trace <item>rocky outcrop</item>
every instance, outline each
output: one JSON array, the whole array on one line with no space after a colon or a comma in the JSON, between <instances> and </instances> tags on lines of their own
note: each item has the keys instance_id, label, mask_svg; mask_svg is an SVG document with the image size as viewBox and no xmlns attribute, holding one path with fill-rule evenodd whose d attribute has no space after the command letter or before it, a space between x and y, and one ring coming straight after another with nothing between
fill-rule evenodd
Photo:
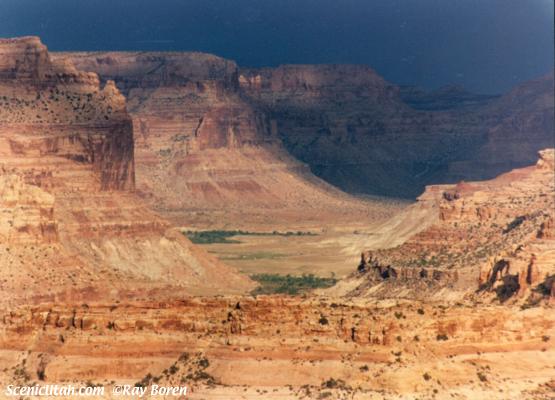
<instances>
[{"instance_id":1,"label":"rocky outcrop","mask_svg":"<svg viewBox=\"0 0 555 400\"><path fill-rule=\"evenodd\" d=\"M271 297L262 296L255 299L245 297L193 298L161 302L152 301L94 304L73 303L68 305L44 304L40 306L12 308L0 311L0 356L5 367L0 372L0 379L18 384L34 382L53 384L62 381L104 386L108 399L113 386L127 384L139 386L188 386L187 398L208 398L297 399L302 398L381 399L450 397L451 393L469 398L481 397L516 400L523 397L522 392L553 378L552 366L554 314L546 309L519 311L503 306L470 307L466 304L426 303L402 301L344 301L336 299ZM506 389L508 380L512 384L510 394ZM524 363L526 368L514 368Z\"/></svg>"},{"instance_id":2,"label":"rocky outcrop","mask_svg":"<svg viewBox=\"0 0 555 400\"><path fill-rule=\"evenodd\" d=\"M131 120L126 111L124 98L110 81L101 87L98 77L93 73L79 72L67 62L53 62L38 38L30 37L18 39L1 39L0 44L0 53L2 60L0 67L0 101L1 137L3 148L9 147L12 155L33 157L44 156L59 156L91 165L98 174L100 189L105 190L134 189L133 140ZM20 134L23 129L26 133Z\"/></svg>"},{"instance_id":3,"label":"rocky outcrop","mask_svg":"<svg viewBox=\"0 0 555 400\"><path fill-rule=\"evenodd\" d=\"M402 296L427 298L437 296L461 298L476 291L493 292L502 303L509 299L525 302L538 302L550 295L551 285L550 277L555 273L553 255L553 223L555 203L554 149L540 151L540 158L535 166L515 170L489 181L462 183L455 185L430 186L420 198L420 202L434 202L438 210L438 219L427 228L416 234L399 246L389 249L365 251L362 255L358 271L347 280L350 284L344 283L344 294L351 296ZM418 206L412 206L416 212Z\"/></svg>"},{"instance_id":4,"label":"rocky outcrop","mask_svg":"<svg viewBox=\"0 0 555 400\"><path fill-rule=\"evenodd\" d=\"M284 65L274 69L270 68L265 68L257 70L240 70L239 81L241 88L250 96L266 104L278 106L283 105L313 106L317 107L329 103L334 103L338 105L342 102L361 102L373 104L382 104L382 106L399 106L399 89L385 80L369 67L354 65Z\"/></svg>"},{"instance_id":5,"label":"rocky outcrop","mask_svg":"<svg viewBox=\"0 0 555 400\"><path fill-rule=\"evenodd\" d=\"M200 53L60 53L54 57L61 62L73 61L80 70L96 71L103 80L113 80L127 97L135 128L138 187L158 210L182 222L185 210L230 210L241 199L243 208L249 208L252 216L259 208L289 209L318 201L318 206L329 211L349 207L352 215L356 208L343 202L339 208L336 196L327 197L323 182L314 181L311 172L347 192L416 198L428 184L488 179L513 168L532 164L537 151L550 145L553 117L552 76L525 84L505 96L475 96L453 86L426 95L390 84L369 67L349 65L285 65L277 68L243 69L231 61ZM284 196L283 188L296 186L299 197ZM241 166L232 170L221 166L220 159ZM517 145L519 138L527 136L525 147ZM168 182L179 185L167 191ZM510 126L512 130L508 137L503 134ZM422 107L414 104L419 102L429 104Z\"/></svg>"},{"instance_id":6,"label":"rocky outcrop","mask_svg":"<svg viewBox=\"0 0 555 400\"><path fill-rule=\"evenodd\" d=\"M5 243L27 244L40 243L52 243L58 241L58 232L57 225L54 215L54 197L37 186L26 184L21 176L3 171L0 177L0 242Z\"/></svg>"},{"instance_id":7,"label":"rocky outcrop","mask_svg":"<svg viewBox=\"0 0 555 400\"><path fill-rule=\"evenodd\" d=\"M51 60L45 46L36 38L0 40L0 177L0 264L8 279L0 287L0 303L32 303L46 301L67 301L141 297L148 293L185 293L242 291L252 287L249 280L192 245L182 234L148 208L134 193L134 151L132 121L126 110L125 99L112 81L101 82L96 74L79 72L67 61Z\"/></svg>"},{"instance_id":8,"label":"rocky outcrop","mask_svg":"<svg viewBox=\"0 0 555 400\"><path fill-rule=\"evenodd\" d=\"M71 64L62 62L53 62L48 53L46 47L41 42L39 38L30 36L10 39L1 39L0 81L5 85L12 86L15 90L21 85L45 88L62 83L66 85L71 86L80 91L98 88L98 78L94 73L78 72Z\"/></svg>"}]
</instances>

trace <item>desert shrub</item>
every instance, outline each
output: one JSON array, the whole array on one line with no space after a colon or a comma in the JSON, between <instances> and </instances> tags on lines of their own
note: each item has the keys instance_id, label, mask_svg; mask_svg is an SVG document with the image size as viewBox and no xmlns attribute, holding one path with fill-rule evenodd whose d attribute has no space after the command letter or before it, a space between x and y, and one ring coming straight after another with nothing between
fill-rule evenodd
<instances>
[{"instance_id":1,"label":"desert shrub","mask_svg":"<svg viewBox=\"0 0 555 400\"><path fill-rule=\"evenodd\" d=\"M323 388L331 389L342 388L346 388L347 386L344 380L331 378L321 384Z\"/></svg>"},{"instance_id":2,"label":"desert shrub","mask_svg":"<svg viewBox=\"0 0 555 400\"><path fill-rule=\"evenodd\" d=\"M506 234L515 229L519 226L526 220L526 216L518 216L512 221L511 221L503 231L504 234Z\"/></svg>"},{"instance_id":3,"label":"desert shrub","mask_svg":"<svg viewBox=\"0 0 555 400\"><path fill-rule=\"evenodd\" d=\"M204 369L208 368L210 364L208 359L204 358L201 358L198 363L200 367Z\"/></svg>"},{"instance_id":4,"label":"desert shrub","mask_svg":"<svg viewBox=\"0 0 555 400\"><path fill-rule=\"evenodd\" d=\"M153 377L152 376L149 372L142 380L134 384L135 387L139 387L144 388L150 385L150 383Z\"/></svg>"}]
</instances>

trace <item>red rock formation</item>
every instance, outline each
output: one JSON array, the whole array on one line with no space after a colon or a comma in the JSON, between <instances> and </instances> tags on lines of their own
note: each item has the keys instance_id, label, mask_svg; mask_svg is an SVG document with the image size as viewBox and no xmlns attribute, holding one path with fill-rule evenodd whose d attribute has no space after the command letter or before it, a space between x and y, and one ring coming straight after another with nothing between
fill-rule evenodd
<instances>
[{"instance_id":1,"label":"red rock formation","mask_svg":"<svg viewBox=\"0 0 555 400\"><path fill-rule=\"evenodd\" d=\"M435 292L444 297L446 287L453 297L462 296L480 288L495 291L502 302L514 295L523 298L534 297L533 289L547 285L547 281L555 272L553 254L553 213L555 209L555 180L554 149L542 151L536 166L515 170L489 181L428 187L420 202L435 202L439 216L438 220L428 228L413 236L402 245L392 249L367 251L362 254L359 271L350 278L351 285L344 284L351 295L369 295L393 296L400 294L421 297L433 296ZM550 291L546 287L535 292Z\"/></svg>"},{"instance_id":2,"label":"red rock formation","mask_svg":"<svg viewBox=\"0 0 555 400\"><path fill-rule=\"evenodd\" d=\"M125 100L111 82L101 88L97 76L93 73L79 72L68 63L52 62L45 47L38 38L30 37L19 39L5 39L0 42L0 54L2 61L0 68L0 87L2 91L0 114L4 144L9 146L14 154L32 156L60 156L80 162L92 164L95 171L99 173L99 183L102 190L119 189L132 189L134 185L133 156L133 139L131 121L125 109ZM23 128L28 132L23 135L18 133Z\"/></svg>"},{"instance_id":3,"label":"red rock formation","mask_svg":"<svg viewBox=\"0 0 555 400\"><path fill-rule=\"evenodd\" d=\"M45 48L37 38L0 40L0 165L0 191L3 195L0 201L0 264L10 279L0 286L1 302L31 302L144 296L148 292L159 291L166 294L232 291L241 291L251 287L249 280L190 244L186 238L148 208L134 193L134 170L132 121L126 110L125 99L111 81L102 86L96 74L79 72L67 62L52 61Z\"/></svg>"},{"instance_id":4,"label":"red rock formation","mask_svg":"<svg viewBox=\"0 0 555 400\"><path fill-rule=\"evenodd\" d=\"M55 56L60 60L71 59L80 69L98 72L104 80L113 79L128 98L135 125L138 177L138 187L160 211L185 223L185 211L208 209L241 214L239 209L231 210L238 202L254 216L259 208L292 209L304 203L314 204L330 213L347 207L352 215L358 207L328 195L321 181L314 187L310 171L347 191L416 197L428 183L490 178L513 167L532 163L537 150L550 146L553 102L546 94L550 89L550 78L524 85L514 92L526 93L527 101L516 101L519 97L512 93L498 99L493 97L474 106L441 110L415 110L402 101L399 88L387 82L369 67L344 65L291 65L253 70L238 69L235 63L211 55L196 53L112 53L63 53ZM496 144L506 140L499 135L501 124L506 123L514 113L520 115L523 122L518 130L511 133L512 150ZM516 143L526 129L535 132L523 152L514 151ZM281 147L282 142L292 155L309 165L310 170L288 155ZM283 196L285 187L296 187L296 195ZM228 163L237 164L238 168L228 169ZM166 190L170 181L173 190Z\"/></svg>"},{"instance_id":5,"label":"red rock formation","mask_svg":"<svg viewBox=\"0 0 555 400\"><path fill-rule=\"evenodd\" d=\"M0 356L5 367L0 372L0 379L17 385L40 379L49 384L65 381L103 385L109 394L114 385L139 383L189 387L188 398L235 398L248 397L254 399L346 398L394 400L400 397L441 398L456 393L472 398L483 397L514 400L527 397L521 393L552 377L553 331L555 316L550 310L532 310L523 313L503 306L473 307L440 303L349 301L310 298L306 299L262 296L258 298L184 298L179 301L88 304L74 303L69 305L49 304L0 310ZM477 379L468 381L478 371L487 376L487 386ZM512 385L510 397L504 392L509 379ZM435 378L425 381L423 370ZM528 368L514 368L524 362Z\"/></svg>"},{"instance_id":6,"label":"red rock formation","mask_svg":"<svg viewBox=\"0 0 555 400\"><path fill-rule=\"evenodd\" d=\"M399 89L395 86L390 84L369 67L354 65L285 65L274 69L268 68L241 71L239 82L244 91L255 98L269 104L277 104L284 102L301 105L319 105L327 101L342 102L359 102L363 101L374 104L398 106L399 96Z\"/></svg>"},{"instance_id":7,"label":"red rock formation","mask_svg":"<svg viewBox=\"0 0 555 400\"><path fill-rule=\"evenodd\" d=\"M245 101L239 89L238 69L235 63L215 56L198 53L59 53L55 59L70 60L80 69L98 72L103 79L113 79L127 98L135 129L137 187L158 211L178 222L186 223L207 213L213 221L217 218L219 226L265 225L266 229L275 229L277 223L296 224L307 221L321 225L330 218L355 221L368 217L383 218L382 211L371 204L355 201L314 177L307 166L294 159L283 148L275 126L262 111ZM374 82L370 79L367 94L374 96L373 88Z\"/></svg>"},{"instance_id":8,"label":"red rock formation","mask_svg":"<svg viewBox=\"0 0 555 400\"><path fill-rule=\"evenodd\" d=\"M37 186L25 184L21 176L3 171L0 177L0 213L2 217L0 221L0 239L2 243L25 244L43 244L54 243L58 241L58 230L56 221L54 217L54 197Z\"/></svg>"}]
</instances>

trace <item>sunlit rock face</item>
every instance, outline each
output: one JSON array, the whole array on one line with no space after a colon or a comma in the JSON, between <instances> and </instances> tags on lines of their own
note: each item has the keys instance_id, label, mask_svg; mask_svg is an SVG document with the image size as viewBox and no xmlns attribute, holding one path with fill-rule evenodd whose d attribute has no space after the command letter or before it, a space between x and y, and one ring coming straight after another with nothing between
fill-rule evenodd
<instances>
[{"instance_id":1,"label":"sunlit rock face","mask_svg":"<svg viewBox=\"0 0 555 400\"><path fill-rule=\"evenodd\" d=\"M242 291L251 286L250 281L195 247L166 221L151 211L135 193L134 149L132 120L127 112L125 98L111 81L101 82L96 73L80 72L68 61L53 60L38 38L0 39L0 221L0 264L8 279L0 287L0 303L110 299L143 296L148 292L175 293L209 292Z\"/></svg>"},{"instance_id":2,"label":"sunlit rock face","mask_svg":"<svg viewBox=\"0 0 555 400\"><path fill-rule=\"evenodd\" d=\"M370 213L378 219L380 211L347 196L313 176L308 166L291 156L283 146L276 126L258 106L245 99L237 66L234 62L213 55L198 53L156 53L105 52L101 53L59 53L54 56L61 61L74 63L80 70L97 72L102 80L113 80L128 100L128 109L133 118L135 142L137 188L144 197L158 211L180 223L188 223L194 213L222 211L225 221L236 226L246 219L267 225L281 221L295 222L301 218L321 224L323 219L331 218L355 220Z\"/></svg>"},{"instance_id":3,"label":"sunlit rock face","mask_svg":"<svg viewBox=\"0 0 555 400\"><path fill-rule=\"evenodd\" d=\"M74 382L100 381L109 393L113 386L141 382L147 385L187 386L193 398L309 399L338 398L395 400L401 398L441 398L444 393L456 393L469 398L518 399L548 399L552 390L553 329L555 316L550 308L537 308L525 311L507 306L454 304L444 301L428 303L404 300L385 301L287 297L282 296L238 297L183 298L178 301L153 301L92 304L46 304L0 311L0 355L6 368L0 371L0 378L22 384L40 374L45 383ZM507 394L506 385L511 381L511 392ZM514 368L525 362L526 368Z\"/></svg>"},{"instance_id":4,"label":"sunlit rock face","mask_svg":"<svg viewBox=\"0 0 555 400\"><path fill-rule=\"evenodd\" d=\"M464 182L454 185L439 185L429 186L416 204L406 212L416 214L421 206L436 209L435 217L429 227L414 235L400 246L388 249L366 251L362 253L359 271L350 277L342 293L348 296L380 296L389 297L399 295L423 298L462 298L475 295L487 297L491 295L501 302L510 301L536 304L552 296L555 277L554 240L555 180L554 149L548 149L540 152L536 165L515 170L488 181Z\"/></svg>"},{"instance_id":5,"label":"sunlit rock face","mask_svg":"<svg viewBox=\"0 0 555 400\"><path fill-rule=\"evenodd\" d=\"M58 53L55 60L74 63L80 70L98 72L102 81L113 80L127 98L134 125L137 177L137 187L156 209L179 222L187 222L186 210L229 210L240 201L242 209L269 208L273 210L315 205L332 213L341 208L354 213L358 206L342 202L340 207L329 189L321 190L324 182L313 179L312 173L346 192L417 198L428 184L488 179L513 168L533 164L537 151L550 145L552 127L553 99L547 95L552 84L551 76L515 89L515 93L527 93L525 101L513 93L503 96L480 96L467 93L459 88L448 88L427 94L400 88L386 81L370 67L351 65L286 65L275 68L242 69L232 61L203 53L104 52L100 53ZM510 130L507 126L513 127L516 114L521 128ZM427 108L416 105L425 100Z\"/></svg>"},{"instance_id":6,"label":"sunlit rock face","mask_svg":"<svg viewBox=\"0 0 555 400\"><path fill-rule=\"evenodd\" d=\"M97 74L80 72L68 63L55 62L50 59L46 47L35 37L16 39L4 39L0 41L1 62L0 67L0 116L3 150L9 148L12 155L33 157L59 156L85 164L90 164L98 176L98 184L101 190L134 189L133 140L131 120L125 109L125 99L110 81L101 87Z\"/></svg>"}]
</instances>

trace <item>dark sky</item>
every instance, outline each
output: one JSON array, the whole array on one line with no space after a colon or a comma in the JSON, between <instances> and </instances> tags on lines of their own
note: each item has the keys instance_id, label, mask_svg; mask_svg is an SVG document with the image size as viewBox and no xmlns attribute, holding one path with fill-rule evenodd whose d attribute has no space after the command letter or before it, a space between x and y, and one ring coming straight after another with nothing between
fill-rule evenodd
<instances>
[{"instance_id":1,"label":"dark sky","mask_svg":"<svg viewBox=\"0 0 555 400\"><path fill-rule=\"evenodd\" d=\"M353 63L370 65L388 80L400 84L414 84L430 88L452 83L461 84L474 91L484 93L497 93L505 91L519 82L542 75L553 69L554 47L553 38L554 0L0 0L0 37L39 35L51 50L176 50L209 52L233 59L243 66L273 66L286 63Z\"/></svg>"}]
</instances>

